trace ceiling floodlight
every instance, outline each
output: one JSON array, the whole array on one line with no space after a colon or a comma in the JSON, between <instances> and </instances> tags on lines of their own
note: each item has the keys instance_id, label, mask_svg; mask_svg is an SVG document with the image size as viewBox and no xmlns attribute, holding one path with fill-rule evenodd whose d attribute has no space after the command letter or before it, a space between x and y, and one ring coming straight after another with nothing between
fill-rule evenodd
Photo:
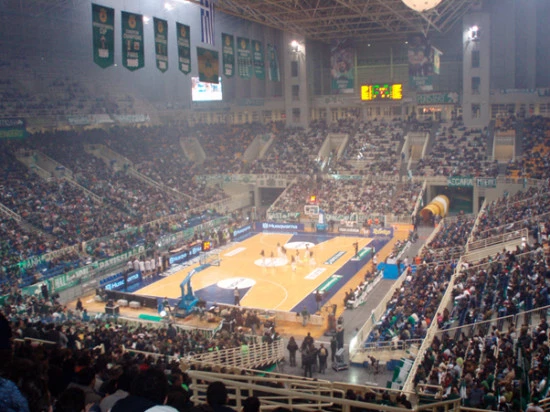
<instances>
[{"instance_id":1,"label":"ceiling floodlight","mask_svg":"<svg viewBox=\"0 0 550 412\"><path fill-rule=\"evenodd\" d=\"M402 0L405 5L410 8L418 12L424 12L426 11L434 8L441 3L442 0Z\"/></svg>"}]
</instances>

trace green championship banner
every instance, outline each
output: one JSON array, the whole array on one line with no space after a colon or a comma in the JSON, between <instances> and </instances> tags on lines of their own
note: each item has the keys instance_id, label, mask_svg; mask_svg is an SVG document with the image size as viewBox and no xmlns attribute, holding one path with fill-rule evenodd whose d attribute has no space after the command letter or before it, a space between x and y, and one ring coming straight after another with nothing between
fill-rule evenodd
<instances>
[{"instance_id":1,"label":"green championship banner","mask_svg":"<svg viewBox=\"0 0 550 412\"><path fill-rule=\"evenodd\" d=\"M269 68L268 72L269 80L275 82L280 82L280 75L278 58L276 49L274 45L269 45L269 43L267 47L268 51Z\"/></svg>"},{"instance_id":2,"label":"green championship banner","mask_svg":"<svg viewBox=\"0 0 550 412\"><path fill-rule=\"evenodd\" d=\"M222 33L222 47L223 69L223 73L225 77L233 77L234 73L235 62L234 36L226 33Z\"/></svg>"},{"instance_id":3,"label":"green championship banner","mask_svg":"<svg viewBox=\"0 0 550 412\"><path fill-rule=\"evenodd\" d=\"M237 59L239 76L244 79L250 79L252 76L252 56L250 48L250 40L246 38L241 37L237 37Z\"/></svg>"},{"instance_id":4,"label":"green championship banner","mask_svg":"<svg viewBox=\"0 0 550 412\"><path fill-rule=\"evenodd\" d=\"M185 74L189 74L191 70L190 37L190 27L181 23L177 23L177 35L178 57L178 64L179 70Z\"/></svg>"},{"instance_id":5,"label":"green championship banner","mask_svg":"<svg viewBox=\"0 0 550 412\"><path fill-rule=\"evenodd\" d=\"M94 63L103 68L106 68L114 64L114 9L102 6L96 4L92 4L92 19L93 41L93 57Z\"/></svg>"},{"instance_id":6,"label":"green championship banner","mask_svg":"<svg viewBox=\"0 0 550 412\"><path fill-rule=\"evenodd\" d=\"M5 118L0 120L0 139L24 139L27 135L26 126L26 122L24 118Z\"/></svg>"},{"instance_id":7,"label":"green championship banner","mask_svg":"<svg viewBox=\"0 0 550 412\"><path fill-rule=\"evenodd\" d=\"M200 82L213 83L219 83L219 61L218 52L200 47L197 47L197 56L198 64L199 80Z\"/></svg>"},{"instance_id":8,"label":"green championship banner","mask_svg":"<svg viewBox=\"0 0 550 412\"><path fill-rule=\"evenodd\" d=\"M262 44L260 41L253 40L252 43L253 55L253 59L254 71L256 78L261 79L261 80L265 79L265 71L264 54Z\"/></svg>"},{"instance_id":9,"label":"green championship banner","mask_svg":"<svg viewBox=\"0 0 550 412\"><path fill-rule=\"evenodd\" d=\"M131 13L121 11L122 37L122 63L124 67L131 71L133 71L144 67L144 46L143 23L143 15Z\"/></svg>"},{"instance_id":10,"label":"green championship banner","mask_svg":"<svg viewBox=\"0 0 550 412\"><path fill-rule=\"evenodd\" d=\"M156 63L157 67L160 71L164 73L168 70L168 30L167 21L157 18L153 18L154 26L155 48Z\"/></svg>"}]
</instances>

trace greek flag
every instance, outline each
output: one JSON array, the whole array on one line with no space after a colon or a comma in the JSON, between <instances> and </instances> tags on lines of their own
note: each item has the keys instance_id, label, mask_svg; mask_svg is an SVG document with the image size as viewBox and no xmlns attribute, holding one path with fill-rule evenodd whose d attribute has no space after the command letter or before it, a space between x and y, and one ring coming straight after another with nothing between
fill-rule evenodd
<instances>
[{"instance_id":1,"label":"greek flag","mask_svg":"<svg viewBox=\"0 0 550 412\"><path fill-rule=\"evenodd\" d=\"M214 45L214 5L213 0L200 0L201 10L201 42L207 44Z\"/></svg>"}]
</instances>

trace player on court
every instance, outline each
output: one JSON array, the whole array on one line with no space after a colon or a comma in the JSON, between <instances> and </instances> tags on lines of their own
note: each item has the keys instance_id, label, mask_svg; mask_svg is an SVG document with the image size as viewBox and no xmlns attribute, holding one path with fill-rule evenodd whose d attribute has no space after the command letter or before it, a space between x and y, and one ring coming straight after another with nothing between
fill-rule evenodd
<instances>
[{"instance_id":1,"label":"player on court","mask_svg":"<svg viewBox=\"0 0 550 412\"><path fill-rule=\"evenodd\" d=\"M282 249L283 249L280 244L281 243L277 243L277 256L280 258L284 257L283 256L283 254Z\"/></svg>"},{"instance_id":2,"label":"player on court","mask_svg":"<svg viewBox=\"0 0 550 412\"><path fill-rule=\"evenodd\" d=\"M268 266L266 264L265 251L262 249L260 253L260 254L262 258L262 266L264 267Z\"/></svg>"}]
</instances>

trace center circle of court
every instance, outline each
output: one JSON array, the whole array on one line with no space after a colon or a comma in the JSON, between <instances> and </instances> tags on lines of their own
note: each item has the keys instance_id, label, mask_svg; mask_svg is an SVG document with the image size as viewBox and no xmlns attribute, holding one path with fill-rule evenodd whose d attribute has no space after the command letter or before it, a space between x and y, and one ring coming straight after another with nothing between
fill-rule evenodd
<instances>
[{"instance_id":1,"label":"center circle of court","mask_svg":"<svg viewBox=\"0 0 550 412\"><path fill-rule=\"evenodd\" d=\"M284 245L285 249L302 250L306 249L307 248L312 248L316 245L315 244L311 242L289 242Z\"/></svg>"},{"instance_id":2,"label":"center circle of court","mask_svg":"<svg viewBox=\"0 0 550 412\"><path fill-rule=\"evenodd\" d=\"M248 278L229 278L221 280L217 283L217 286L223 289L235 289L236 286L239 289L244 289L249 288L255 285L256 281L252 279Z\"/></svg>"}]
</instances>

